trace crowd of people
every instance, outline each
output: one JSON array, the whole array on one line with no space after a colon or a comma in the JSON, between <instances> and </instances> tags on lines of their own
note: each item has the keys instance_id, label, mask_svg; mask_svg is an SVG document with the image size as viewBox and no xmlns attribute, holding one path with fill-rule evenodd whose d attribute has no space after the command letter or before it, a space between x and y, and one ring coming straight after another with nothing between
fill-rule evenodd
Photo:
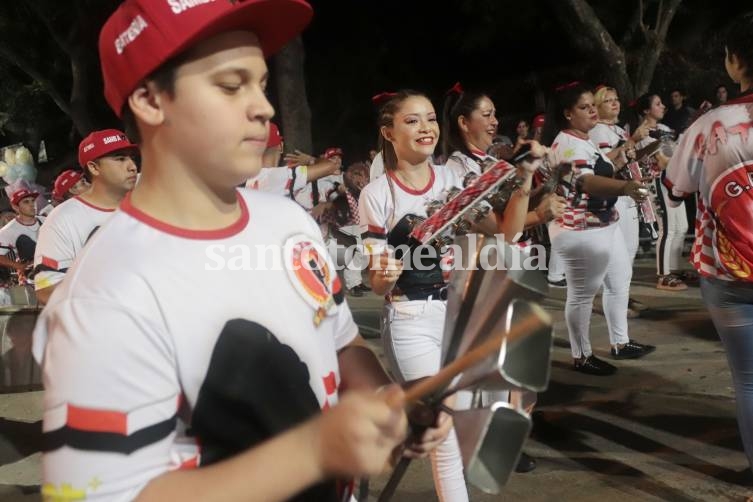
<instances>
[{"instance_id":1,"label":"crowd of people","mask_svg":"<svg viewBox=\"0 0 753 502\"><path fill-rule=\"evenodd\" d=\"M479 212L469 231L496 237L528 254L535 244L546 244L549 285L566 288L565 317L575 371L596 376L610 376L619 368L593 354L589 331L595 297L601 289L612 360L643 358L658 349L630 337L628 321L646 307L630 298L630 285L641 232L656 233L657 288L676 292L698 283L728 354L738 402L738 419L747 457L753 462L753 331L753 238L750 225L753 176L753 13L736 20L726 38L725 66L740 92L717 86L713 107L688 108L683 89L672 89L670 109L651 91L624 108L614 87L571 82L554 88L546 111L516 122L512 138L501 134L497 110L489 94L455 85L445 93L439 113L426 93L407 89L383 92L374 97L380 146L344 168L344 151L335 145L316 155L288 148L265 93L268 57L305 28L313 13L305 0L278 0L272 10L265 1L163 3L128 0L104 23L99 45L106 100L125 128L94 131L79 143L78 168L62 171L52 187L50 206L37 212L37 192L21 187L8 194L15 215L0 231L0 265L11 272L6 281L33 284L43 309L35 328L33 349L44 376L44 496L51 498L66 486L92 499L206 500L221 490L224 500L246 500L250 489L259 500L349 500L357 478L378 473L398 456L431 457L436 491L442 501L468 501L468 490L451 414L443 411L423 434L408 437L402 388L439 372L452 256L440 253L419 269L405 266L405 257L394 252L414 218L426 218L440 201L502 161L517 184L505 204ZM360 337L346 299L370 293L385 297L381 326L388 372ZM250 270L207 266L207 256L242 247L262 259L271 245L284 266ZM681 258L688 224L684 202L698 205L689 267ZM485 396L489 401L509 400L530 414L536 394L514 391ZM536 461L523 452L517 472L534 470ZM472 406L460 396L446 398L446 409ZM341 255L337 243L358 243L356 254Z\"/></svg>"}]
</instances>

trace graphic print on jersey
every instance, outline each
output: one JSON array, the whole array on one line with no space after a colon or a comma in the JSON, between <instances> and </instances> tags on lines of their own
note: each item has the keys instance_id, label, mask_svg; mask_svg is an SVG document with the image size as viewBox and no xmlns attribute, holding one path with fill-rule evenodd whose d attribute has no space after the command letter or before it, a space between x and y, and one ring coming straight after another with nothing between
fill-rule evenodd
<instances>
[{"instance_id":1,"label":"graphic print on jersey","mask_svg":"<svg viewBox=\"0 0 753 502\"><path fill-rule=\"evenodd\" d=\"M204 466L224 460L266 440L304 421L320 412L320 405L311 387L309 369L290 346L281 343L276 336L263 326L250 320L236 319L227 322L216 342L205 378L200 389L191 422L191 433L196 435L201 446L201 465ZM313 487L291 500L337 500L335 482L329 482Z\"/></svg>"},{"instance_id":2,"label":"graphic print on jersey","mask_svg":"<svg viewBox=\"0 0 753 502\"><path fill-rule=\"evenodd\" d=\"M287 239L283 248L284 262L288 277L301 297L315 310L314 322L317 327L326 316L334 314L337 310L337 306L343 302L344 296L339 278L328 260L327 250L305 234L297 234Z\"/></svg>"},{"instance_id":3,"label":"graphic print on jersey","mask_svg":"<svg viewBox=\"0 0 753 502\"><path fill-rule=\"evenodd\" d=\"M714 231L715 249L718 255L718 261L729 274L737 279L753 282L753 230L747 215L753 214L753 163L745 163L728 169L717 178L711 186L710 195L710 204L717 220Z\"/></svg>"}]
</instances>

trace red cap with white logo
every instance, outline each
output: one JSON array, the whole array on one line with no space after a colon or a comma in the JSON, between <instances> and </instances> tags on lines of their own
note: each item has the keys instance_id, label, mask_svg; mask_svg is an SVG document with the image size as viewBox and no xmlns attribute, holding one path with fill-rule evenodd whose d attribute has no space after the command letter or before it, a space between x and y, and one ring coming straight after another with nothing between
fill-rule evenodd
<instances>
[{"instance_id":1,"label":"red cap with white logo","mask_svg":"<svg viewBox=\"0 0 753 502\"><path fill-rule=\"evenodd\" d=\"M11 204L17 206L23 198L31 197L38 197L39 193L30 190L26 188L22 188L14 192L11 197Z\"/></svg>"},{"instance_id":2,"label":"red cap with white logo","mask_svg":"<svg viewBox=\"0 0 753 502\"><path fill-rule=\"evenodd\" d=\"M336 156L342 157L343 155L343 150L338 147L332 147L325 150L324 154L324 158L329 159Z\"/></svg>"},{"instance_id":3,"label":"red cap with white logo","mask_svg":"<svg viewBox=\"0 0 753 502\"><path fill-rule=\"evenodd\" d=\"M271 148L276 147L282 144L283 138L281 134L277 125L273 122L269 122L269 130L267 144L267 148Z\"/></svg>"},{"instance_id":4,"label":"red cap with white logo","mask_svg":"<svg viewBox=\"0 0 753 502\"><path fill-rule=\"evenodd\" d=\"M109 129L91 132L79 145L78 156L79 164L84 168L89 161L93 161L112 153L123 150L133 150L138 151L138 147L129 140L123 132L113 129Z\"/></svg>"},{"instance_id":5,"label":"red cap with white logo","mask_svg":"<svg viewBox=\"0 0 753 502\"><path fill-rule=\"evenodd\" d=\"M258 36L264 55L269 57L303 30L312 17L312 9L305 0L126 0L105 23L100 33L99 44L99 53L105 85L105 96L108 103L119 117L127 99L140 82L151 74L167 61L200 41L224 32L236 30L252 31Z\"/></svg>"},{"instance_id":6,"label":"red cap with white logo","mask_svg":"<svg viewBox=\"0 0 753 502\"><path fill-rule=\"evenodd\" d=\"M66 193L83 177L83 173L77 170L69 169L64 171L55 179L52 192L53 199L58 200L63 200Z\"/></svg>"}]
</instances>

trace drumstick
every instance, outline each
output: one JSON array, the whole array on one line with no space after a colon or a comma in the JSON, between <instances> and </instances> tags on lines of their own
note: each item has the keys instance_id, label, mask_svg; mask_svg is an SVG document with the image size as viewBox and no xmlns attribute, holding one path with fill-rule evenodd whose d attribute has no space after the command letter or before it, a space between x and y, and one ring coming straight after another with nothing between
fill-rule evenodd
<instances>
[{"instance_id":1,"label":"drumstick","mask_svg":"<svg viewBox=\"0 0 753 502\"><path fill-rule=\"evenodd\" d=\"M479 345L441 369L437 374L418 382L406 390L403 397L403 405L408 408L422 399L435 393L448 385L457 375L481 362L490 355L500 351L501 345L505 338L508 343L512 343L542 327L551 323L549 317L540 306L532 304L532 312L515 324L506 334L502 332L496 333Z\"/></svg>"}]
</instances>

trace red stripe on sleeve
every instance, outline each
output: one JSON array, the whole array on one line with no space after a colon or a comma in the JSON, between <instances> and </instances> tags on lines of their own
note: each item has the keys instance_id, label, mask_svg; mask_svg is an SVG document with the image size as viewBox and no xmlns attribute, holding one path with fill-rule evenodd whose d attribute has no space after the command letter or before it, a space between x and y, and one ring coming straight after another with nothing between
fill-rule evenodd
<instances>
[{"instance_id":1,"label":"red stripe on sleeve","mask_svg":"<svg viewBox=\"0 0 753 502\"><path fill-rule=\"evenodd\" d=\"M41 264L54 269L57 270L59 269L59 265L58 261L48 257L42 256Z\"/></svg>"},{"instance_id":2,"label":"red stripe on sleeve","mask_svg":"<svg viewBox=\"0 0 753 502\"><path fill-rule=\"evenodd\" d=\"M127 414L115 411L81 408L68 404L67 407L67 426L76 429L92 432L107 432L127 435Z\"/></svg>"},{"instance_id":3,"label":"red stripe on sleeve","mask_svg":"<svg viewBox=\"0 0 753 502\"><path fill-rule=\"evenodd\" d=\"M382 227L380 227L373 225L368 225L368 231L372 233L379 234L386 234L386 229Z\"/></svg>"}]
</instances>

